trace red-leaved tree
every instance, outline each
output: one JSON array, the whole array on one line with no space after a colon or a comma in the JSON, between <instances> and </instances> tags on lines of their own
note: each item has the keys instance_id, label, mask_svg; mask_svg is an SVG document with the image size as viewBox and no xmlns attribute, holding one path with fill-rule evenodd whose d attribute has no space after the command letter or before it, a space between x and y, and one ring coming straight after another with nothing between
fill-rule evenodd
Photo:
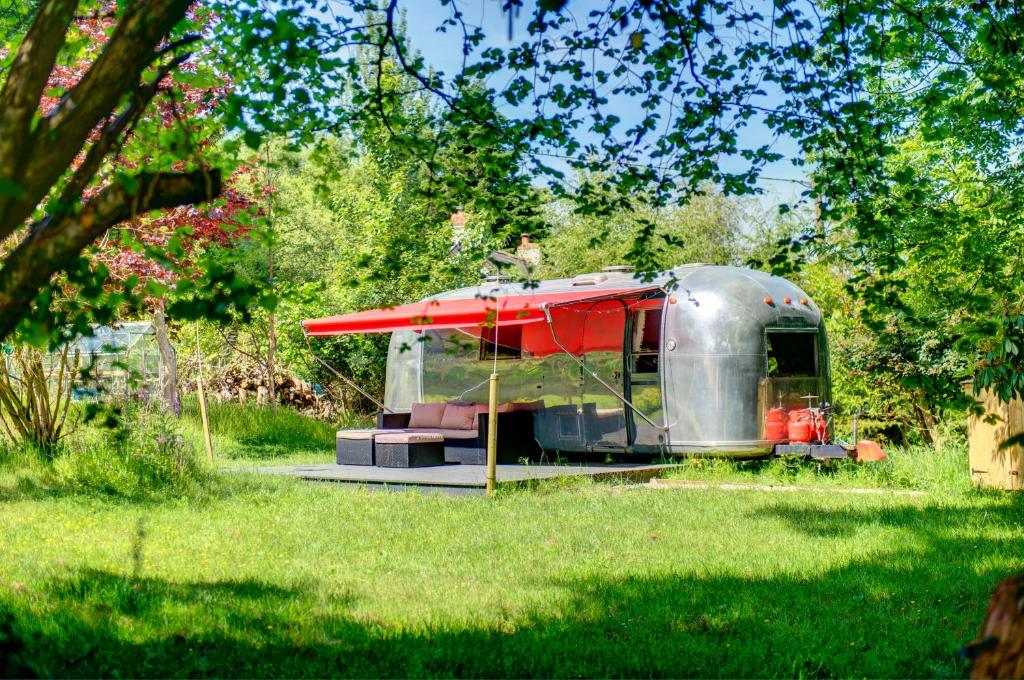
<instances>
[{"instance_id":1,"label":"red-leaved tree","mask_svg":"<svg viewBox=\"0 0 1024 680\"><path fill-rule=\"evenodd\" d=\"M3 57L5 76L0 93L0 332L3 339L28 318L34 330L41 325L34 316L53 301L46 289L55 275L84 279L89 274L81 259L81 252L112 227L154 211L196 204L221 195L221 173L204 160L183 127L174 134L160 134L159 121L146 119L155 99L172 99L170 116L191 116L189 94L179 95L177 102L167 88L175 74L187 77L193 48L202 36L189 31L195 24L187 15L191 0L140 0L114 5L93 0L45 0L32 7L33 17L28 29ZM79 283L80 290L92 294L97 287ZM163 107L155 118L162 119L169 110Z\"/></svg>"},{"instance_id":2,"label":"red-leaved tree","mask_svg":"<svg viewBox=\"0 0 1024 680\"><path fill-rule=\"evenodd\" d=\"M151 314L164 369L161 384L161 397L165 407L176 412L181 408L178 395L176 355L169 339L166 290L173 288L178 280L198 278L197 255L212 247L229 247L248 234L248 221L238 218L251 209L251 200L236 188L234 176L226 182L217 205L178 205L155 215L134 215L107 231L89 250L93 266L103 266L110 286L129 286L145 292L135 301L144 307L134 312ZM109 160L108 174L135 171L153 162L154 156L166 152L165 146L183 145L186 153L197 160L219 139L221 131L210 117L231 86L226 79L200 69L195 61L184 61L175 76L155 81L153 102L121 140L118 154ZM45 115L54 111L62 102L56 93L72 91L88 73L90 67L114 33L117 19L116 4L108 0L89 16L76 17L69 32L87 42L81 58L71 65L57 65L51 74L40 105ZM192 9L189 19L198 27L209 26L209 16ZM102 190L100 184L83 190L83 198L89 200ZM72 162L77 169L87 159L83 153ZM185 160L173 164L181 169ZM235 173L246 174L245 166ZM96 129L93 138L102 134Z\"/></svg>"}]
</instances>

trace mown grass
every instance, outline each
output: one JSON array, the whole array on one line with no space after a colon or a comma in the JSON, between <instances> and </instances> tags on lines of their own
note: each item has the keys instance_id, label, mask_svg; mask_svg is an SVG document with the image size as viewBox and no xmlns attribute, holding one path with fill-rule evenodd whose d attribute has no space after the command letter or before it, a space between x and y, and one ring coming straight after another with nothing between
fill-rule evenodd
<instances>
[{"instance_id":1,"label":"mown grass","mask_svg":"<svg viewBox=\"0 0 1024 680\"><path fill-rule=\"evenodd\" d=\"M294 464L334 461L335 431L346 427L362 427L370 424L370 418L351 417L337 423L329 423L305 416L291 409L282 407L274 408L252 404L243 405L232 402L214 403L208 405L215 459L234 463L275 464ZM182 405L181 431L196 450L206 456L198 401L194 398L186 398Z\"/></svg>"},{"instance_id":2,"label":"mown grass","mask_svg":"<svg viewBox=\"0 0 1024 680\"><path fill-rule=\"evenodd\" d=\"M891 451L889 461L872 466L690 460L670 474L691 479L795 484L803 487L860 486L927 489L923 496L833 494L823 490L786 493L752 490L620 488L581 479L542 484L531 490L504 489L494 498L389 493L261 475L205 471L202 482L147 496L116 493L104 486L114 473L101 467L90 485L52 483L71 456L48 463L22 451L0 459L0 674L62 676L640 676L964 676L966 667L957 650L976 635L989 593L1001 577L1024 570L1024 501L1017 495L971 490L962 446L935 453L927 450ZM329 461L334 428L285 412L231 406L215 407L212 418L224 461L233 445L237 460L264 464L308 456ZM186 407L185 427L194 427L199 415Z\"/></svg>"},{"instance_id":3,"label":"mown grass","mask_svg":"<svg viewBox=\"0 0 1024 680\"><path fill-rule=\"evenodd\" d=\"M1024 568L1024 504L1018 496L987 493L859 496L809 492L783 494L759 491L613 489L599 485L505 492L493 499L374 492L325 484L238 474L224 476L205 498L136 503L83 495L42 497L0 486L0 609L11 613L13 634L25 644L10 667L46 676L607 676L963 676L965 667L956 650L976 634L988 595L1000 578Z\"/></svg>"}]
</instances>

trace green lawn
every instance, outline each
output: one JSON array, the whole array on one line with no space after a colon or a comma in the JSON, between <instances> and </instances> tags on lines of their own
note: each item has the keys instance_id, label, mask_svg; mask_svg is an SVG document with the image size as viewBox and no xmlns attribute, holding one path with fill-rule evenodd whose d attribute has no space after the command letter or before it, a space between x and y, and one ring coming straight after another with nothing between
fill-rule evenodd
<instances>
[{"instance_id":1,"label":"green lawn","mask_svg":"<svg viewBox=\"0 0 1024 680\"><path fill-rule=\"evenodd\" d=\"M494 498L385 493L253 475L222 475L202 498L130 503L101 497L47 492L0 475L0 608L13 615L13 633L26 647L8 668L50 676L404 676L409 675L528 676L962 676L966 669L956 650L976 634L989 592L1002 576L1024 570L1024 501L1013 495L947 492L916 497L749 491L620 489L590 483L505 492Z\"/></svg>"}]
</instances>

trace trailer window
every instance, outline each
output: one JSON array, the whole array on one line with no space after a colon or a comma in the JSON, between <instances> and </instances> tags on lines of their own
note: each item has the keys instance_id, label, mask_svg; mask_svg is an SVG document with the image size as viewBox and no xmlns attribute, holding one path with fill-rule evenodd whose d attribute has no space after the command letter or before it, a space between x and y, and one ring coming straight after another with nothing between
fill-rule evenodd
<instances>
[{"instance_id":1,"label":"trailer window","mask_svg":"<svg viewBox=\"0 0 1024 680\"><path fill-rule=\"evenodd\" d=\"M633 353L652 352L656 353L660 351L662 318L662 309L644 310L637 313L634 324L632 349Z\"/></svg>"},{"instance_id":2,"label":"trailer window","mask_svg":"<svg viewBox=\"0 0 1024 680\"><path fill-rule=\"evenodd\" d=\"M658 373L658 360L661 342L662 309L639 311L634 318L631 348L633 361L632 370L633 374Z\"/></svg>"},{"instance_id":3,"label":"trailer window","mask_svg":"<svg viewBox=\"0 0 1024 680\"><path fill-rule=\"evenodd\" d=\"M522 355L522 326L486 327L482 329L480 341L480 360L492 360L496 358L500 360L520 359Z\"/></svg>"},{"instance_id":4,"label":"trailer window","mask_svg":"<svg viewBox=\"0 0 1024 680\"><path fill-rule=\"evenodd\" d=\"M768 368L768 377L814 377L818 375L817 356L817 337L815 333L809 332L768 332L766 336Z\"/></svg>"}]
</instances>

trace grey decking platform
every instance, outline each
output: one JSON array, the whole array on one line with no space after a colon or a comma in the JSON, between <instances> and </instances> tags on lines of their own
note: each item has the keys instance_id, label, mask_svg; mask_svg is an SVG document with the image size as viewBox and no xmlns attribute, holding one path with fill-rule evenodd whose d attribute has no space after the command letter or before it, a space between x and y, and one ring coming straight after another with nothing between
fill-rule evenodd
<instances>
[{"instance_id":1,"label":"grey decking platform","mask_svg":"<svg viewBox=\"0 0 1024 680\"><path fill-rule=\"evenodd\" d=\"M392 468L327 463L287 466L262 466L250 468L234 468L239 471L303 477L312 480L377 485L421 486L474 489L484 487L486 470L482 465L449 465L414 468ZM560 477L585 475L597 478L621 476L634 481L645 481L660 474L662 470L673 466L665 464L601 464L577 465L497 465L497 483L516 483Z\"/></svg>"}]
</instances>

